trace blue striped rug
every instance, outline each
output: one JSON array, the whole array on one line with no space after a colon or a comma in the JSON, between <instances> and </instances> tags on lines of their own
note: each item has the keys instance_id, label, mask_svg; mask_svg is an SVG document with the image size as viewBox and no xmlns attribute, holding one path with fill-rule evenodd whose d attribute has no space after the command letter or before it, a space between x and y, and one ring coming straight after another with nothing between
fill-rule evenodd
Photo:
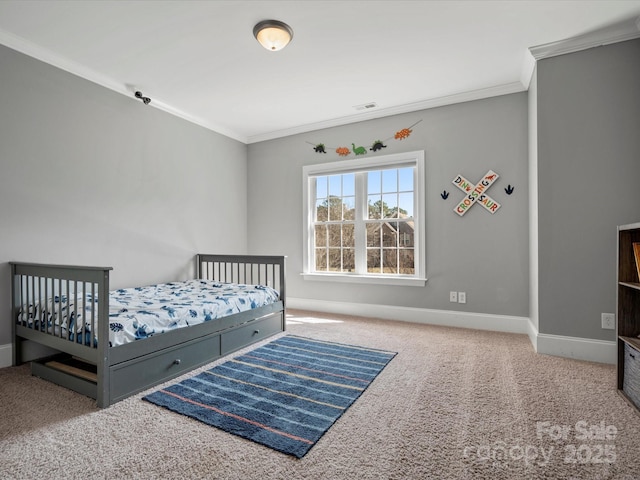
<instances>
[{"instance_id":1,"label":"blue striped rug","mask_svg":"<svg viewBox=\"0 0 640 480\"><path fill-rule=\"evenodd\" d=\"M145 400L301 459L333 424L359 397L396 354L392 352L286 335L191 378L146 396Z\"/></svg>"}]
</instances>

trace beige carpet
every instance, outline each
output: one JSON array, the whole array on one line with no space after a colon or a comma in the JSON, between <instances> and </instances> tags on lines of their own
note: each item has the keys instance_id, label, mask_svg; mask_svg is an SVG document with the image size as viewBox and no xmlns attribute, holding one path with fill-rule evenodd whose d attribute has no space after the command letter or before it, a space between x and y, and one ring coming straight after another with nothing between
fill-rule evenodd
<instances>
[{"instance_id":1,"label":"beige carpet","mask_svg":"<svg viewBox=\"0 0 640 480\"><path fill-rule=\"evenodd\" d=\"M287 331L299 335L399 352L375 381L301 461L142 401L141 394L99 411L92 400L29 375L27 366L0 368L0 479L47 479L262 479L535 479L640 479L640 417L615 391L615 367L534 354L526 336L292 311ZM585 438L590 428L596 438Z\"/></svg>"}]
</instances>

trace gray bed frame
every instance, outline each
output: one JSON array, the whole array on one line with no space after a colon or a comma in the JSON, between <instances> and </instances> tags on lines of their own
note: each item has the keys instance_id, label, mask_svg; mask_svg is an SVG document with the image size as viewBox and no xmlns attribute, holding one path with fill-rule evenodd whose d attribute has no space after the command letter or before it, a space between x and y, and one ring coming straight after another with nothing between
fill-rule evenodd
<instances>
[{"instance_id":1,"label":"gray bed frame","mask_svg":"<svg viewBox=\"0 0 640 480\"><path fill-rule=\"evenodd\" d=\"M11 262L13 362L14 366L31 361L32 374L96 399L98 407L104 408L127 397L189 371L223 356L285 330L285 256L246 256L197 254L196 259L196 278L208 279L222 282L268 285L279 291L280 299L276 303L189 327L178 329L119 346L109 347L108 342L102 341L88 345L70 339L68 331L37 326L21 320L20 313L23 305L39 305L46 308L46 299L56 295L98 295L98 299L108 298L110 267L95 267ZM109 303L97 301L97 307L85 315L85 322L90 323L100 339L109 339ZM76 313L58 311L62 319Z\"/></svg>"}]
</instances>

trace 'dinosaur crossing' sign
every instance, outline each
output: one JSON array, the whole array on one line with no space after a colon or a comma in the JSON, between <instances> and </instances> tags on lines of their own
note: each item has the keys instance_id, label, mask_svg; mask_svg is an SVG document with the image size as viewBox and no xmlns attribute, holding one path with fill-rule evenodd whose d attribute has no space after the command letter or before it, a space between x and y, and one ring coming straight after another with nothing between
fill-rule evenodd
<instances>
[{"instance_id":1,"label":"'dinosaur crossing' sign","mask_svg":"<svg viewBox=\"0 0 640 480\"><path fill-rule=\"evenodd\" d=\"M494 213L502 206L486 194L486 192L499 176L499 175L490 169L485 176L475 185L470 182L461 175L457 175L452 183L468 195L453 209L459 216L463 216L475 203L478 203L491 213Z\"/></svg>"}]
</instances>

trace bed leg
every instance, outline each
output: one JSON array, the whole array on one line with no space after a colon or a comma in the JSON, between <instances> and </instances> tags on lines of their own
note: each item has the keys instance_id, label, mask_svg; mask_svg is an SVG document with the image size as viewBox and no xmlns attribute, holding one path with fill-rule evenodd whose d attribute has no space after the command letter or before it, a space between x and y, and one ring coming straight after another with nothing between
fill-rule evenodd
<instances>
[{"instance_id":1,"label":"bed leg","mask_svg":"<svg viewBox=\"0 0 640 480\"><path fill-rule=\"evenodd\" d=\"M98 315L99 323L98 327L99 337L98 345L97 380L97 390L96 394L97 406L104 409L110 405L111 392L110 383L109 334L109 306L108 302L99 302L98 307ZM109 298L109 271L104 271L104 277L98 286L98 298Z\"/></svg>"},{"instance_id":2,"label":"bed leg","mask_svg":"<svg viewBox=\"0 0 640 480\"><path fill-rule=\"evenodd\" d=\"M23 363L22 358L23 358L22 351L22 340L16 337L14 337L12 348L12 365L15 366L21 365Z\"/></svg>"},{"instance_id":3,"label":"bed leg","mask_svg":"<svg viewBox=\"0 0 640 480\"><path fill-rule=\"evenodd\" d=\"M12 344L12 364L15 366L19 365L23 363L22 358L23 358L22 351L22 339L19 338L16 333L16 324L21 303L20 294L21 284L19 275L16 274L16 266L12 264L10 265L11 271L11 312Z\"/></svg>"},{"instance_id":4,"label":"bed leg","mask_svg":"<svg viewBox=\"0 0 640 480\"><path fill-rule=\"evenodd\" d=\"M106 361L104 362L100 362L97 366L97 383L96 400L98 408L106 408L111 405L110 384L110 372Z\"/></svg>"}]
</instances>

